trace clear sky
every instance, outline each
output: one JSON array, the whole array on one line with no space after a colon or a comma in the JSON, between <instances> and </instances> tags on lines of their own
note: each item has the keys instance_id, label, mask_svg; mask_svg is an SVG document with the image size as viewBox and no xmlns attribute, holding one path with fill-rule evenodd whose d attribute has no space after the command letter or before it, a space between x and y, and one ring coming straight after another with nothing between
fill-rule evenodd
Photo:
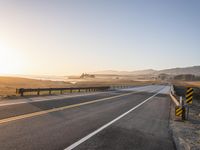
<instances>
[{"instance_id":1,"label":"clear sky","mask_svg":"<svg viewBox=\"0 0 200 150\"><path fill-rule=\"evenodd\" d=\"M200 65L200 0L101 0L0 0L0 74L12 74L57 75L78 74L82 72L91 72L101 70L132 70L153 68L154 69L162 69L174 67L183 67L187 66Z\"/></svg>"}]
</instances>

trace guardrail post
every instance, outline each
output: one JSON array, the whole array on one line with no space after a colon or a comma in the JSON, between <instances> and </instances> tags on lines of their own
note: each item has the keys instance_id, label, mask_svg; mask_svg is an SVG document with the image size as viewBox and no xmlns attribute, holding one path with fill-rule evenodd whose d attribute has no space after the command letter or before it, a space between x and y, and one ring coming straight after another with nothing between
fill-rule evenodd
<instances>
[{"instance_id":1,"label":"guardrail post","mask_svg":"<svg viewBox=\"0 0 200 150\"><path fill-rule=\"evenodd\" d=\"M185 107L183 105L182 110L183 108L182 119L183 120L187 119L185 118L185 114L186 112L185 111Z\"/></svg>"},{"instance_id":2,"label":"guardrail post","mask_svg":"<svg viewBox=\"0 0 200 150\"><path fill-rule=\"evenodd\" d=\"M22 88L18 90L20 91L19 92L20 96L24 96L24 89Z\"/></svg>"},{"instance_id":3,"label":"guardrail post","mask_svg":"<svg viewBox=\"0 0 200 150\"><path fill-rule=\"evenodd\" d=\"M22 90L21 92L20 90L21 96L24 96L24 92Z\"/></svg>"},{"instance_id":4,"label":"guardrail post","mask_svg":"<svg viewBox=\"0 0 200 150\"><path fill-rule=\"evenodd\" d=\"M37 94L39 97L40 94L40 90L38 89Z\"/></svg>"},{"instance_id":5,"label":"guardrail post","mask_svg":"<svg viewBox=\"0 0 200 150\"><path fill-rule=\"evenodd\" d=\"M182 109L182 120L183 120L187 119L185 117L185 112L186 114L185 109L184 102L182 96L180 98L180 105Z\"/></svg>"},{"instance_id":6,"label":"guardrail post","mask_svg":"<svg viewBox=\"0 0 200 150\"><path fill-rule=\"evenodd\" d=\"M189 120L189 107L190 106L186 105L186 119Z\"/></svg>"},{"instance_id":7,"label":"guardrail post","mask_svg":"<svg viewBox=\"0 0 200 150\"><path fill-rule=\"evenodd\" d=\"M171 85L171 91L173 95L175 94L174 87L175 86Z\"/></svg>"},{"instance_id":8,"label":"guardrail post","mask_svg":"<svg viewBox=\"0 0 200 150\"><path fill-rule=\"evenodd\" d=\"M51 88L49 91L49 95L51 95Z\"/></svg>"},{"instance_id":9,"label":"guardrail post","mask_svg":"<svg viewBox=\"0 0 200 150\"><path fill-rule=\"evenodd\" d=\"M182 108L183 104L183 99L181 95L180 97L180 105Z\"/></svg>"}]
</instances>

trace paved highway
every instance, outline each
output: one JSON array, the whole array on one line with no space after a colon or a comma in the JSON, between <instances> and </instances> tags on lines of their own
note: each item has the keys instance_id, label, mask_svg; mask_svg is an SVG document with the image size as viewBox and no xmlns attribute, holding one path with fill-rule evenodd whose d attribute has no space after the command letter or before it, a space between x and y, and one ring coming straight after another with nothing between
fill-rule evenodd
<instances>
[{"instance_id":1,"label":"paved highway","mask_svg":"<svg viewBox=\"0 0 200 150\"><path fill-rule=\"evenodd\" d=\"M136 87L127 89L105 92L88 95L72 97L55 100L49 100L22 103L2 102L0 106L0 149L5 150L15 149L16 150L68 150L72 149L83 150L92 149L105 150L123 150L136 149L147 150L145 149L160 150L171 150L175 149L169 130L169 122L170 100L168 94L169 86L159 85L152 85L150 86Z\"/></svg>"}]
</instances>

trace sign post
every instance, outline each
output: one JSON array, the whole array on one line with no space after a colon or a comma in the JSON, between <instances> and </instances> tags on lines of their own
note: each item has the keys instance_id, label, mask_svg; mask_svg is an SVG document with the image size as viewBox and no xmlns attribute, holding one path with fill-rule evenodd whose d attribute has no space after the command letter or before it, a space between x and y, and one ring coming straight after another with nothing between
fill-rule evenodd
<instances>
[{"instance_id":1,"label":"sign post","mask_svg":"<svg viewBox=\"0 0 200 150\"><path fill-rule=\"evenodd\" d=\"M193 100L193 95L194 91L193 88L189 87L188 86L186 93L186 97L185 95L186 99L186 118L188 121L189 117L189 105L191 105Z\"/></svg>"}]
</instances>

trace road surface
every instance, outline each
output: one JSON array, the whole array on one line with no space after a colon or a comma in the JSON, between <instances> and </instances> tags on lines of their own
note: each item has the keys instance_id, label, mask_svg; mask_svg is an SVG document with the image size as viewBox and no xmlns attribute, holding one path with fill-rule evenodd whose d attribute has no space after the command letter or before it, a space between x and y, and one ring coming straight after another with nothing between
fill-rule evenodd
<instances>
[{"instance_id":1,"label":"road surface","mask_svg":"<svg viewBox=\"0 0 200 150\"><path fill-rule=\"evenodd\" d=\"M175 149L172 138L169 131L169 122L170 100L169 95L168 97L169 86L161 85L151 85L149 86L137 87L126 89L99 93L88 95L65 98L56 100L44 100L32 102L28 101L23 103L2 102L0 105L0 149L5 150L15 149L16 150L67 150L71 149L80 150L124 150L130 150L135 149L144 150L148 149L157 150L171 150Z\"/></svg>"}]
</instances>

